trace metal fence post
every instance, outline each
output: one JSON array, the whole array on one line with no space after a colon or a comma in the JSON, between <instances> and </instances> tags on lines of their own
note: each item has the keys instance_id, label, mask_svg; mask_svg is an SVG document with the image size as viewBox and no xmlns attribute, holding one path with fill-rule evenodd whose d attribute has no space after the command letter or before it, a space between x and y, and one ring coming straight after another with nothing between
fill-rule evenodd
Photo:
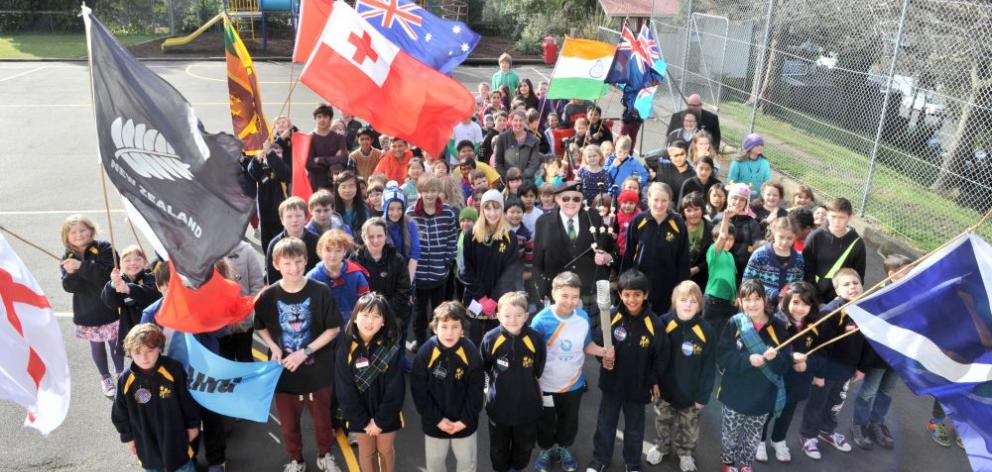
<instances>
[{"instance_id":1,"label":"metal fence post","mask_svg":"<svg viewBox=\"0 0 992 472\"><path fill-rule=\"evenodd\" d=\"M692 22L693 4L693 0L688 0L688 10L686 14L685 26L685 37L683 55L682 59L681 74L679 88L683 90L685 89L685 79L687 74L688 60L691 48L691 34L690 34Z\"/></svg>"},{"instance_id":2,"label":"metal fence post","mask_svg":"<svg viewBox=\"0 0 992 472\"><path fill-rule=\"evenodd\" d=\"M174 7L173 0L166 0L166 6L168 13L168 17L170 32L170 36L176 36L176 29Z\"/></svg>"},{"instance_id":3,"label":"metal fence post","mask_svg":"<svg viewBox=\"0 0 992 472\"><path fill-rule=\"evenodd\" d=\"M903 0L893 52L885 89L879 121L869 159L869 167L865 182L860 208L860 216L865 215L868 198L876 165L877 157L881 143L882 135L889 106L895 72L901 49L901 45L904 33L905 22L908 9L911 0Z\"/></svg>"},{"instance_id":4,"label":"metal fence post","mask_svg":"<svg viewBox=\"0 0 992 472\"><path fill-rule=\"evenodd\" d=\"M768 51L772 26L772 22L775 4L777 0L768 0L768 7L765 21L766 25L764 37L759 57L759 62L756 71L758 75L752 110L749 122L748 133L753 133L755 124L757 111L761 97L760 96L765 74L766 56L772 54L773 52Z\"/></svg>"}]
</instances>

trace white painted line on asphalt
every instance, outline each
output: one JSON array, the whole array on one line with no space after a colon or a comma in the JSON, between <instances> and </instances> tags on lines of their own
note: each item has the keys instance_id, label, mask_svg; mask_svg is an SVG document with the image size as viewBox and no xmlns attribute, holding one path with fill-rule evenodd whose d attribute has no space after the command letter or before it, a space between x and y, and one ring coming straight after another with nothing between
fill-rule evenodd
<instances>
[{"instance_id":1,"label":"white painted line on asphalt","mask_svg":"<svg viewBox=\"0 0 992 472\"><path fill-rule=\"evenodd\" d=\"M191 71L192 67L197 64L189 64L185 69L185 73L191 77L203 80L221 82L228 82L227 78L220 79L212 77L203 76L198 74L196 74ZM287 81L259 81L258 84L280 84L287 85L292 83Z\"/></svg>"},{"instance_id":2,"label":"white painted line on asphalt","mask_svg":"<svg viewBox=\"0 0 992 472\"><path fill-rule=\"evenodd\" d=\"M645 454L655 445L645 440L642 443L642 454ZM624 437L623 431L617 428L616 435L617 438L622 441Z\"/></svg>"},{"instance_id":3,"label":"white painted line on asphalt","mask_svg":"<svg viewBox=\"0 0 992 472\"><path fill-rule=\"evenodd\" d=\"M281 423L279 419L270 412L269 415L270 418L274 421L281 426Z\"/></svg>"},{"instance_id":4,"label":"white painted line on asphalt","mask_svg":"<svg viewBox=\"0 0 992 472\"><path fill-rule=\"evenodd\" d=\"M536 73L540 75L545 81L550 81L550 78L542 72L534 67L528 67Z\"/></svg>"},{"instance_id":5,"label":"white painted line on asphalt","mask_svg":"<svg viewBox=\"0 0 992 472\"><path fill-rule=\"evenodd\" d=\"M277 444L281 444L281 442L272 432L268 432L268 434Z\"/></svg>"},{"instance_id":6,"label":"white painted line on asphalt","mask_svg":"<svg viewBox=\"0 0 992 472\"><path fill-rule=\"evenodd\" d=\"M46 66L42 66L26 71L4 78L0 78L0 82L8 81L9 80L20 77L42 70L46 68Z\"/></svg>"},{"instance_id":7,"label":"white painted line on asphalt","mask_svg":"<svg viewBox=\"0 0 992 472\"><path fill-rule=\"evenodd\" d=\"M27 215L39 215L62 214L88 214L86 213L95 214L97 213L102 214L106 213L106 209L100 209L98 210L35 210L13 211L0 211L0 216ZM123 213L123 209L111 209L110 213Z\"/></svg>"}]
</instances>

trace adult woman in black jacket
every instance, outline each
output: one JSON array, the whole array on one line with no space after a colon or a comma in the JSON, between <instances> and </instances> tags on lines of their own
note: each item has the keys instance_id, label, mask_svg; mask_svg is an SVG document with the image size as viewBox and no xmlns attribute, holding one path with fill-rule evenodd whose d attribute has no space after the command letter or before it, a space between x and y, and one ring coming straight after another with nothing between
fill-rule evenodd
<instances>
[{"instance_id":1,"label":"adult woman in black jacket","mask_svg":"<svg viewBox=\"0 0 992 472\"><path fill-rule=\"evenodd\" d=\"M533 179L540 166L542 161L539 151L539 139L527 130L527 117L523 111L515 111L510 114L510 128L497 137L494 149L494 166L501 176L505 176L508 169L512 167L518 167L523 173L525 179Z\"/></svg>"},{"instance_id":2,"label":"adult woman in black jacket","mask_svg":"<svg viewBox=\"0 0 992 472\"><path fill-rule=\"evenodd\" d=\"M355 254L354 259L357 263L367 270L369 275L368 282L370 291L378 292L386 296L399 322L400 328L400 342L404 341L408 327L411 302L411 287L408 267L403 257L389 241L386 230L386 223L380 218L366 220L361 229L361 237L364 243Z\"/></svg>"}]
</instances>

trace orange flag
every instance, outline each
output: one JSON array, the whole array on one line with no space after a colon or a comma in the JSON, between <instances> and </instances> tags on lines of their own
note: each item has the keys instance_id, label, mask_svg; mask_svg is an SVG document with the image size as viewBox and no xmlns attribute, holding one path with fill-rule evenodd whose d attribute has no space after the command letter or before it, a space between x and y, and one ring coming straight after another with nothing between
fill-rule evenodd
<instances>
[{"instance_id":1,"label":"orange flag","mask_svg":"<svg viewBox=\"0 0 992 472\"><path fill-rule=\"evenodd\" d=\"M215 269L211 277L198 289L186 287L175 270L173 263L169 261L171 275L166 295L156 319L157 324L183 332L195 334L214 331L245 318L253 309L253 298L249 296L241 296L241 287L239 283L226 279Z\"/></svg>"},{"instance_id":2,"label":"orange flag","mask_svg":"<svg viewBox=\"0 0 992 472\"><path fill-rule=\"evenodd\" d=\"M292 136L292 163L293 167L292 176L292 195L299 197L308 202L313 191L307 174L306 163L310 150L312 135L308 133L294 132Z\"/></svg>"}]
</instances>

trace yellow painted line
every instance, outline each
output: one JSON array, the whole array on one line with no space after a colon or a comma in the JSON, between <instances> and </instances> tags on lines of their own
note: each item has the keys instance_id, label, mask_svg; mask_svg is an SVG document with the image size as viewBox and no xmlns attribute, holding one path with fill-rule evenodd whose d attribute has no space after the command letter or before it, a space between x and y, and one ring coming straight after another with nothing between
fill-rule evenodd
<instances>
[{"instance_id":1,"label":"yellow painted line","mask_svg":"<svg viewBox=\"0 0 992 472\"><path fill-rule=\"evenodd\" d=\"M344 458L349 472L360 472L360 468L351 446L344 431L339 429L337 433L337 442Z\"/></svg>"},{"instance_id":2,"label":"yellow painted line","mask_svg":"<svg viewBox=\"0 0 992 472\"><path fill-rule=\"evenodd\" d=\"M252 350L252 354L254 358L258 361L264 362L268 360L267 356L257 349L253 347Z\"/></svg>"},{"instance_id":3,"label":"yellow painted line","mask_svg":"<svg viewBox=\"0 0 992 472\"><path fill-rule=\"evenodd\" d=\"M191 77L203 80L219 82L228 82L227 78L220 79L212 77L209 77L193 73L191 69L195 66L191 64L185 68L185 73ZM259 81L258 84L285 84L287 85L293 83L288 81Z\"/></svg>"}]
</instances>

